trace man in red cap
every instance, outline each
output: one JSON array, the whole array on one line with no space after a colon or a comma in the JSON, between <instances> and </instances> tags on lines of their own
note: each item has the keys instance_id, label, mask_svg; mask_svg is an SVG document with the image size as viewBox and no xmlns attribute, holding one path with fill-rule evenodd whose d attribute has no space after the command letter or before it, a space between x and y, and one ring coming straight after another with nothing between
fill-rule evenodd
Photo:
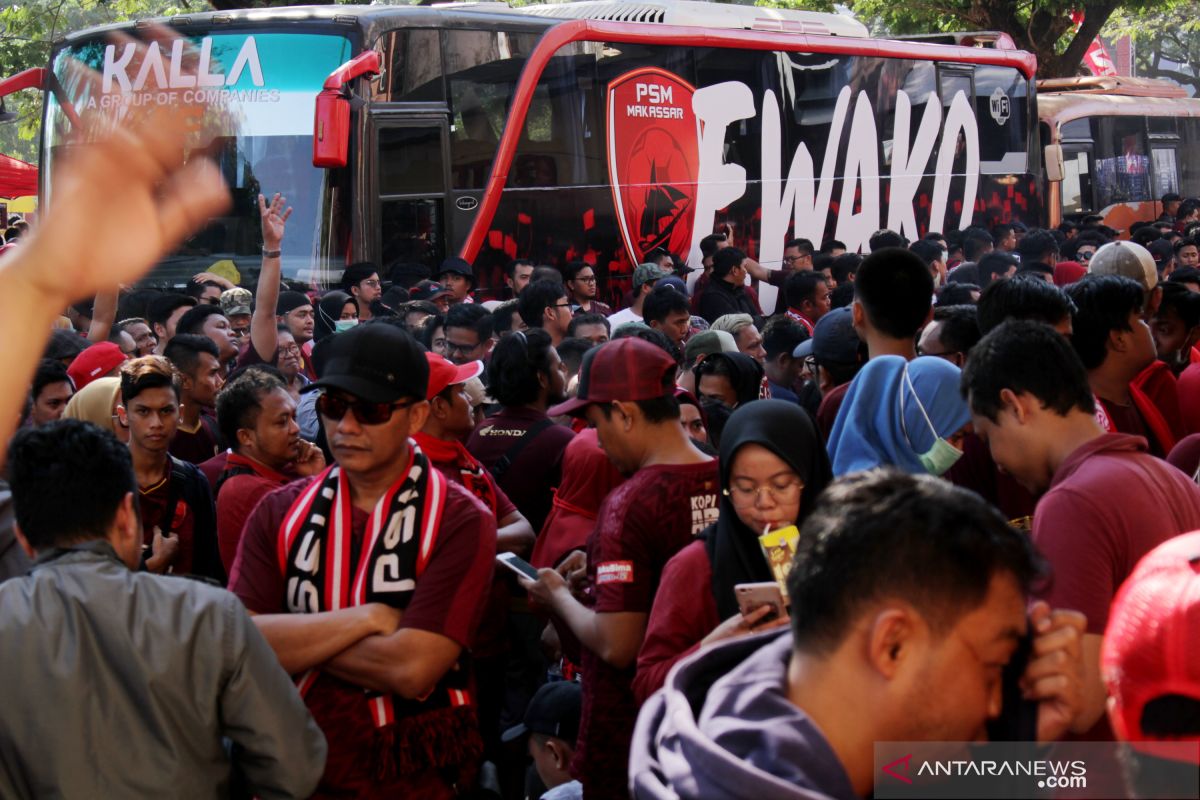
<instances>
[{"instance_id":1,"label":"man in red cap","mask_svg":"<svg viewBox=\"0 0 1200 800\"><path fill-rule=\"evenodd\" d=\"M650 609L664 564L717 517L719 481L716 461L694 447L679 422L679 406L674 394L675 362L661 349L633 336L596 347L584 355L577 397L549 410L550 415L586 416L609 459L629 479L610 494L600 510L595 529L588 542L586 568L593 595L583 602L569 588L565 575L582 567L582 557L571 556L557 570L540 569L538 582L522 581L533 599L548 607L583 645L583 713L572 772L583 782L585 798L625 797L628 755L638 706L631 690L635 660L644 636Z\"/></svg>"},{"instance_id":2,"label":"man in red cap","mask_svg":"<svg viewBox=\"0 0 1200 800\"><path fill-rule=\"evenodd\" d=\"M1200 531L1171 538L1144 556L1114 599L1101 651L1101 667L1109 693L1108 715L1117 738L1131 743L1131 759L1125 764L1132 797L1196 796L1200 771L1200 593Z\"/></svg>"},{"instance_id":3,"label":"man in red cap","mask_svg":"<svg viewBox=\"0 0 1200 800\"><path fill-rule=\"evenodd\" d=\"M68 369L68 373L75 385L76 392L98 378L116 376L121 366L126 360L126 356L117 344L110 342L99 342L88 347L75 358Z\"/></svg>"},{"instance_id":4,"label":"man in red cap","mask_svg":"<svg viewBox=\"0 0 1200 800\"><path fill-rule=\"evenodd\" d=\"M462 445L475 426L465 383L484 371L481 360L457 366L437 354L425 353L429 368L428 400L430 411L421 431L414 434L414 439L433 464L450 482L462 485L482 502L495 517L497 530L496 553L513 552L528 560L535 538L534 529L497 483L489 470ZM491 592L472 648L481 732L484 742L486 760L500 764L501 713L504 703L508 673L506 665L510 648L507 625L510 602L509 578L503 570L494 574Z\"/></svg>"}]
</instances>

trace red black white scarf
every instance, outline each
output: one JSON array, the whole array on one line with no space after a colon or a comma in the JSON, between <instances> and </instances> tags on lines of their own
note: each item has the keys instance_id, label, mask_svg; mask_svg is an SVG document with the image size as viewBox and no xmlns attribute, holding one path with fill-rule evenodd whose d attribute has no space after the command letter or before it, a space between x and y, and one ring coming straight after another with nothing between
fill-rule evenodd
<instances>
[{"instance_id":1,"label":"red black white scarf","mask_svg":"<svg viewBox=\"0 0 1200 800\"><path fill-rule=\"evenodd\" d=\"M414 442L410 440L412 460L403 477L391 486L372 510L356 565L353 556L352 502L347 478L336 464L325 470L306 488L285 515L278 537L278 555L285 577L287 610L291 613L315 613L342 609L377 601L401 610L408 605L435 546L443 515L448 483ZM454 766L446 751L438 753L436 748L413 747L414 743L460 738L466 734L466 715L453 712L468 712L471 723L474 717L467 689L468 672L461 664L445 676L437 690L420 702L372 691L364 691L376 729L386 729L385 742L378 755L387 764L379 769L382 776L434 767L441 769ZM317 670L310 670L298 680L300 692L303 697L317 679Z\"/></svg>"}]
</instances>

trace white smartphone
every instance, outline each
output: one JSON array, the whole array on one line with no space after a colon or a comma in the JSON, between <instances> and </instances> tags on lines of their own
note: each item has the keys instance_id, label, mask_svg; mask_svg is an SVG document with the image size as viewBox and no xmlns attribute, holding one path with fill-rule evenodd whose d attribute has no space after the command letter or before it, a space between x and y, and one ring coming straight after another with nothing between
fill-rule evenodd
<instances>
[{"instance_id":1,"label":"white smartphone","mask_svg":"<svg viewBox=\"0 0 1200 800\"><path fill-rule=\"evenodd\" d=\"M507 567L515 573L532 581L538 580L538 570L525 560L514 554L509 552L496 554L496 561Z\"/></svg>"},{"instance_id":2,"label":"white smartphone","mask_svg":"<svg viewBox=\"0 0 1200 800\"><path fill-rule=\"evenodd\" d=\"M760 622L768 622L783 616L785 607L781 590L775 581L757 583L739 584L735 586L735 594L739 608L743 616L748 615L764 605L770 606L771 610Z\"/></svg>"}]
</instances>

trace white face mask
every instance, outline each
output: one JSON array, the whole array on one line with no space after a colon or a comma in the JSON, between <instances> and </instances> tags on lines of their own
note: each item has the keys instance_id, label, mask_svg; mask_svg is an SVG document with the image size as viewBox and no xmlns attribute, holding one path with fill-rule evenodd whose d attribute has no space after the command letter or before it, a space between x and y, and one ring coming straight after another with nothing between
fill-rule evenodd
<instances>
[{"instance_id":1,"label":"white face mask","mask_svg":"<svg viewBox=\"0 0 1200 800\"><path fill-rule=\"evenodd\" d=\"M907 388L912 394L917 406L935 438L934 444L927 452L916 455L918 459L927 472L936 476L941 476L951 468L962 456L963 452L939 435L920 399L915 390L906 364L904 371L904 377ZM900 399L900 417L902 430L911 448L912 442L906 430L905 415L905 397L907 393L902 388Z\"/></svg>"}]
</instances>

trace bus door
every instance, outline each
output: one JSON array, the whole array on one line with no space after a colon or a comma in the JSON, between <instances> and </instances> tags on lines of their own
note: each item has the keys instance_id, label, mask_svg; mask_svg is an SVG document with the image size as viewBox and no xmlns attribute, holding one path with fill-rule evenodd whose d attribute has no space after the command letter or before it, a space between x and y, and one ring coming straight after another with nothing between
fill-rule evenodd
<instances>
[{"instance_id":1,"label":"bus door","mask_svg":"<svg viewBox=\"0 0 1200 800\"><path fill-rule=\"evenodd\" d=\"M397 263L407 262L427 265L434 274L448 252L447 243L451 234L448 210L448 122L445 116L436 114L410 115L379 114L373 117L373 149L376 156L375 182L377 202L375 213L380 268L386 273Z\"/></svg>"}]
</instances>

